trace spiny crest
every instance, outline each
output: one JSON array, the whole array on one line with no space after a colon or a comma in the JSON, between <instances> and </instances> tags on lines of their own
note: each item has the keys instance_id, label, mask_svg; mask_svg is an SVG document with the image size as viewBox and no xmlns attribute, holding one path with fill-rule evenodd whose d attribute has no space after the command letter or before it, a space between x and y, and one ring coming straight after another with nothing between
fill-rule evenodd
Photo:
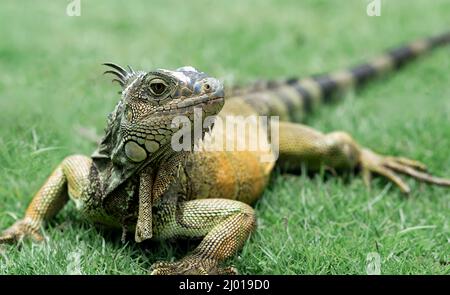
<instances>
[{"instance_id":1,"label":"spiny crest","mask_svg":"<svg viewBox=\"0 0 450 295\"><path fill-rule=\"evenodd\" d=\"M113 79L112 82L116 82L119 83L123 90L126 87L127 83L139 74L139 72L135 72L131 66L127 66L128 70L127 70L120 66L116 64L112 63L104 63L102 64L109 67L113 69L112 70L108 70L103 73L106 74L112 74L117 77ZM123 92L119 92L119 94L121 93Z\"/></svg>"}]
</instances>

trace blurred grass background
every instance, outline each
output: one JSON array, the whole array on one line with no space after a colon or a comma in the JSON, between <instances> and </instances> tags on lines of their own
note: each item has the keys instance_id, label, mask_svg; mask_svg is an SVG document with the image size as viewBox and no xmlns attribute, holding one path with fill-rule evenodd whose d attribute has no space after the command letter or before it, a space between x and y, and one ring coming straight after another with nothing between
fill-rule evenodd
<instances>
[{"instance_id":1,"label":"blurred grass background","mask_svg":"<svg viewBox=\"0 0 450 295\"><path fill-rule=\"evenodd\" d=\"M260 78L302 76L343 67L372 56L389 47L450 29L450 2L446 0L382 1L381 17L367 17L366 12L367 0L213 1L81 1L81 17L66 16L67 1L22 1L4 0L0 7L0 229L5 228L22 215L30 199L51 171L65 156L75 153L91 154L95 146L75 131L81 126L102 132L107 116L118 99L118 88L102 75L102 62L111 61L140 69L169 68L192 65L229 83L244 83ZM371 192L367 192L358 176L347 183L341 178L324 180L320 175L314 178L277 174L257 207L259 227L242 252L232 261L243 274L364 274L366 270L366 255L371 252L380 253L382 274L448 274L450 270L449 190L408 182L414 190L410 199L404 199L398 191L382 180L377 180ZM391 77L373 84L338 105L325 107L308 119L309 124L324 131L343 130L350 132L361 143L383 153L408 156L422 160L437 174L450 176L450 48L442 48ZM79 217L73 206L69 204L47 228L48 242L40 245L25 243L22 248L4 247L0 249L0 274L61 274L69 271L80 257L80 272L88 274L144 274L153 261L182 256L192 245L188 243L148 243L144 246L120 244L120 236L95 229Z\"/></svg>"}]
</instances>

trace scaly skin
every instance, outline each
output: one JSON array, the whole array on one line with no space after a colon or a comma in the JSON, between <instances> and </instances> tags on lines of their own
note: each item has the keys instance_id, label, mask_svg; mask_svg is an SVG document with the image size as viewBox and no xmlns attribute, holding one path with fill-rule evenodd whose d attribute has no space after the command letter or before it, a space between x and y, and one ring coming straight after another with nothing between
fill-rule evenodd
<instances>
[{"instance_id":1,"label":"scaly skin","mask_svg":"<svg viewBox=\"0 0 450 295\"><path fill-rule=\"evenodd\" d=\"M282 169L295 171L305 166L311 170L318 170L323 166L338 171L361 169L365 182L369 185L372 172L381 175L392 181L406 194L411 190L397 173L405 174L422 181L441 186L450 186L450 181L427 174L425 165L417 161L401 157L383 156L359 145L349 134L340 131L324 134L307 126L296 123L320 104L334 101L347 90L399 67L408 61L430 49L450 42L450 33L436 37L419 41L391 51L368 63L338 72L306 79L291 79L284 81L262 81L244 88L231 88L225 104L222 85L215 79L190 67L181 68L175 71L161 70L147 73L124 69L114 64L106 64L122 88L122 98L109 117L106 132L97 150L91 157L80 155L69 156L57 167L33 198L24 216L0 235L0 243L17 242L27 237L39 241L43 239L40 229L44 222L56 214L71 199L85 217L92 221L133 233L135 241L184 237L203 238L197 248L179 261L154 263L151 274L232 274L237 272L233 267L222 267L221 263L235 254L243 245L255 227L255 215L251 206L261 195L275 165L279 165ZM248 117L259 115L280 117L279 128L279 158L277 162L274 150L215 151L210 149L218 143L207 139L219 138L235 147L238 137L225 133L217 124L207 136L205 130L189 145L199 147L200 151L175 151L170 144L181 127L170 125L176 116L184 114L192 124L195 116L195 108L199 109L204 124L207 116L218 114L218 118L225 119L231 115ZM250 131L246 136L249 143L257 139ZM267 129L264 138L268 144L270 135ZM269 160L261 161L261 156L269 156ZM255 122L250 122L249 128L254 127Z\"/></svg>"}]
</instances>

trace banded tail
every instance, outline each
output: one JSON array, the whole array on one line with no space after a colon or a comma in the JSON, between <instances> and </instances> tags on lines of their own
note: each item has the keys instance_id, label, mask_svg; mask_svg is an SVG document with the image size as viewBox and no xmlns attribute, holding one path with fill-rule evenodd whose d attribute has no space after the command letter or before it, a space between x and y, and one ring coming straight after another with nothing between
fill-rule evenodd
<instances>
[{"instance_id":1,"label":"banded tail","mask_svg":"<svg viewBox=\"0 0 450 295\"><path fill-rule=\"evenodd\" d=\"M422 55L438 47L450 44L450 31L444 34L429 38L418 40L407 45L390 50L366 63L360 64L348 69L332 72L328 74L318 75L307 78L296 78L279 81L260 81L245 88L237 88L231 90L231 96L238 96L242 98L262 115L276 115L280 116L280 120L287 121L302 121L304 114L312 111L317 105L334 101L343 95L347 90L358 88L370 81L383 76L390 72L397 70L417 57Z\"/></svg>"}]
</instances>

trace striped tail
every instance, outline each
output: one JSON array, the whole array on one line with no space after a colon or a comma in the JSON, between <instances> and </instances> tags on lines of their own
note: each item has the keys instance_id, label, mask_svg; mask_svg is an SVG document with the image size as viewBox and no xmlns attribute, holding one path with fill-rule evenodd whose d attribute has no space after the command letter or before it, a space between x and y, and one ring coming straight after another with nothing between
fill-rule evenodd
<instances>
[{"instance_id":1,"label":"striped tail","mask_svg":"<svg viewBox=\"0 0 450 295\"><path fill-rule=\"evenodd\" d=\"M427 39L422 39L401 47L390 50L366 63L360 64L351 68L334 72L328 74L318 75L307 78L296 78L279 81L260 81L245 88L238 88L231 90L232 96L238 96L242 98L262 115L272 116L280 116L280 120L287 121L302 121L306 113L310 112L319 104L332 102L343 96L344 93L350 89L358 88L370 81L383 76L390 72L397 70L417 57L437 47L450 44L450 32Z\"/></svg>"}]
</instances>

